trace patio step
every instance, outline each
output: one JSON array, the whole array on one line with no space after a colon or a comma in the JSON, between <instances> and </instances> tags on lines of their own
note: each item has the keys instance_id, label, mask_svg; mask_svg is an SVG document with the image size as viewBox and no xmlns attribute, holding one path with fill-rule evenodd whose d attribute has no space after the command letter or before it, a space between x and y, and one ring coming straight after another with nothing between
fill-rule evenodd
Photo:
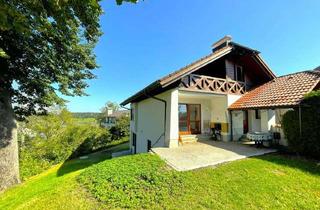
<instances>
[{"instance_id":1,"label":"patio step","mask_svg":"<svg viewBox=\"0 0 320 210\"><path fill-rule=\"evenodd\" d=\"M197 135L181 135L180 138L181 142L184 143L193 143L198 141Z\"/></svg>"},{"instance_id":2,"label":"patio step","mask_svg":"<svg viewBox=\"0 0 320 210\"><path fill-rule=\"evenodd\" d=\"M211 140L212 139L212 135L204 134L198 134L197 136L198 140Z\"/></svg>"}]
</instances>

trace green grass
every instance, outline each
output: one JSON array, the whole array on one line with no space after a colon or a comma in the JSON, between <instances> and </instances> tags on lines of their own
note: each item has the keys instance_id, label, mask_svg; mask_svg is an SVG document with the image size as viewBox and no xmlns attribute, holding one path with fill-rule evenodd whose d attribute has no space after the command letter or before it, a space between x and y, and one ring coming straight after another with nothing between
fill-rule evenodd
<instances>
[{"instance_id":1,"label":"green grass","mask_svg":"<svg viewBox=\"0 0 320 210\"><path fill-rule=\"evenodd\" d=\"M128 148L128 144L126 143L113 147L108 150L91 154L88 159L76 159L57 165L43 173L33 177L21 184L8 190L2 194L0 194L0 209L28 209L32 210L41 209L100 209L102 208L101 204L94 199L76 180L76 178L85 168L107 159L111 159L111 152L123 150Z\"/></svg>"},{"instance_id":2,"label":"green grass","mask_svg":"<svg viewBox=\"0 0 320 210\"><path fill-rule=\"evenodd\" d=\"M315 162L279 155L269 155L237 161L222 165L215 168L208 168L186 172L177 172L169 169L157 156L145 154L105 161L87 169L80 175L79 180L98 200L102 201L107 209L118 207L122 208L175 209L246 209L320 209L320 167Z\"/></svg>"},{"instance_id":3,"label":"green grass","mask_svg":"<svg viewBox=\"0 0 320 210\"><path fill-rule=\"evenodd\" d=\"M99 124L96 118L73 118L73 120L74 120L76 124L81 125L89 125L98 126Z\"/></svg>"},{"instance_id":4,"label":"green grass","mask_svg":"<svg viewBox=\"0 0 320 210\"><path fill-rule=\"evenodd\" d=\"M211 168L207 168L185 172L174 171L155 155L143 154L110 159L111 152L127 149L128 144L122 144L111 148L107 151L91 154L87 160L75 159L56 166L45 172L28 180L22 184L8 190L0 195L0 209L104 209L123 208L146 209L286 209L320 209L320 165L315 162L295 157L273 154L236 161Z\"/></svg>"}]
</instances>

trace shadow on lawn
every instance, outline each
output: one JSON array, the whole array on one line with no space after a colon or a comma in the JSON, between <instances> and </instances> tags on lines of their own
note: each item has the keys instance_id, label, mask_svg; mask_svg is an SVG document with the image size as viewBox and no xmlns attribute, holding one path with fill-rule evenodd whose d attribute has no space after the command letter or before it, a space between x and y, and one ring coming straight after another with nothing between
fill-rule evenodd
<instances>
[{"instance_id":1,"label":"shadow on lawn","mask_svg":"<svg viewBox=\"0 0 320 210\"><path fill-rule=\"evenodd\" d=\"M274 163L275 164L284 166L298 169L305 172L320 176L320 161L314 160L315 159L310 159L303 157L295 155L288 154L282 153L276 153L274 154L251 157L253 159L257 159Z\"/></svg>"},{"instance_id":2,"label":"shadow on lawn","mask_svg":"<svg viewBox=\"0 0 320 210\"><path fill-rule=\"evenodd\" d=\"M95 152L87 155L81 156L85 158L83 159L77 158L65 161L62 165L58 170L57 172L57 176L62 176L69 173L83 169L108 159L112 159L112 153L115 152L127 149L128 145L128 143L123 143L109 148L102 151ZM69 157L73 157L72 155Z\"/></svg>"}]
</instances>

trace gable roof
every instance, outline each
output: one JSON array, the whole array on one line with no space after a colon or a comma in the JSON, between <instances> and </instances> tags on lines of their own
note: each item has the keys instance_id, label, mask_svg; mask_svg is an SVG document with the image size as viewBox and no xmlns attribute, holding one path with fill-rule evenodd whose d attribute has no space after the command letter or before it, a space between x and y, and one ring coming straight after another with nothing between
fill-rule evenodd
<instances>
[{"instance_id":1,"label":"gable roof","mask_svg":"<svg viewBox=\"0 0 320 210\"><path fill-rule=\"evenodd\" d=\"M223 42L220 48L218 45L217 50L215 50L210 54L176 71L157 80L124 101L120 105L124 106L129 103L143 99L143 96L151 95L155 95L157 93L164 91L169 86L183 77L197 70L230 53L234 50L240 48L253 53L253 57L263 68L266 74L272 79L276 77L268 66L259 55L259 51L246 47L231 41L229 38L228 42ZM225 37L218 41L218 43L225 39Z\"/></svg>"},{"instance_id":2,"label":"gable roof","mask_svg":"<svg viewBox=\"0 0 320 210\"><path fill-rule=\"evenodd\" d=\"M229 110L255 109L260 108L288 108L298 106L303 99L304 95L315 89L320 83L320 70L310 70L287 75L276 78L271 81L260 86L248 92L235 102L229 106Z\"/></svg>"}]
</instances>

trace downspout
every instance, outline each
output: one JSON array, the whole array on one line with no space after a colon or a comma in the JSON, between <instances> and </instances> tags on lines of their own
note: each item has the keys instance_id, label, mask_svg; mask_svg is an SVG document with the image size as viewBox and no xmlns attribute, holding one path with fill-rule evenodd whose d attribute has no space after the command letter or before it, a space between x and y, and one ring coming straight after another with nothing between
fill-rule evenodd
<instances>
[{"instance_id":1,"label":"downspout","mask_svg":"<svg viewBox=\"0 0 320 210\"><path fill-rule=\"evenodd\" d=\"M166 131L166 123L167 115L166 117L167 109L167 102L164 100L157 97L153 96L147 94L146 90L143 91L143 92L145 96L149 97L147 98L152 98L161 102L164 103L164 109L165 107L164 112L164 129L163 134L165 139ZM151 145L151 147L155 145L160 139L161 138L157 139L155 143Z\"/></svg>"},{"instance_id":2,"label":"downspout","mask_svg":"<svg viewBox=\"0 0 320 210\"><path fill-rule=\"evenodd\" d=\"M231 135L231 141L233 141L233 125L232 114L232 110L230 110L230 123L231 131L230 129Z\"/></svg>"}]
</instances>

